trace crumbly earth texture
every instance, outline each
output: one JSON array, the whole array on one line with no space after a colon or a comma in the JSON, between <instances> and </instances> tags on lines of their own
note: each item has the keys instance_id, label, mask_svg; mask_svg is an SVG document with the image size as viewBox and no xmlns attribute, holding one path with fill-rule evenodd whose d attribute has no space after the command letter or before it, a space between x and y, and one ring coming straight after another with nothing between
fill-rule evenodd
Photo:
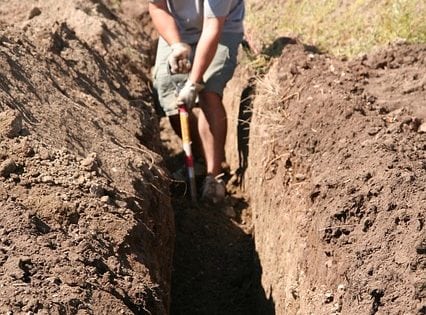
<instances>
[{"instance_id":1,"label":"crumbly earth texture","mask_svg":"<svg viewBox=\"0 0 426 315\"><path fill-rule=\"evenodd\" d=\"M425 233L426 175L426 48L420 45L396 44L351 61L331 57L289 38L276 39L269 71L251 75L253 70L242 63L227 88L225 100L229 115L228 162L231 167L226 203L217 207L191 206L179 187L170 191L169 173L182 165L180 141L159 121L152 104L149 80L153 32L144 3L130 0L116 1L23 1L2 1L0 16L0 313L9 314L350 314L426 314L426 237Z\"/></svg>"},{"instance_id":2,"label":"crumbly earth texture","mask_svg":"<svg viewBox=\"0 0 426 315\"><path fill-rule=\"evenodd\" d=\"M150 36L137 23L114 11L101 1L14 1L2 2L0 9L0 231L0 314L167 314L170 302L171 264L174 242L174 226L166 172L161 158L157 116L152 108L149 88Z\"/></svg>"},{"instance_id":3,"label":"crumbly earth texture","mask_svg":"<svg viewBox=\"0 0 426 315\"><path fill-rule=\"evenodd\" d=\"M253 215L255 243L263 271L261 279L266 295L278 314L426 314L425 244L426 176L426 47L421 45L395 44L352 61L340 60L317 52L292 40L282 39L283 54L274 61L268 73L257 80L250 131L248 181L246 186L249 193Z\"/></svg>"},{"instance_id":4,"label":"crumbly earth texture","mask_svg":"<svg viewBox=\"0 0 426 315\"><path fill-rule=\"evenodd\" d=\"M274 49L282 48L283 52L271 61L271 69L266 73L250 77L251 70L241 65L228 87L225 102L228 107L229 132L227 154L232 176L227 183L229 195L224 207L194 208L183 202L174 201L177 234L172 295L172 313L275 314L425 314L425 308L425 240L426 116L425 69L426 46L401 44L389 46L355 60L343 60L323 54L292 39L278 40ZM162 128L163 141L170 148L170 154L179 149L167 128Z\"/></svg>"}]
</instances>

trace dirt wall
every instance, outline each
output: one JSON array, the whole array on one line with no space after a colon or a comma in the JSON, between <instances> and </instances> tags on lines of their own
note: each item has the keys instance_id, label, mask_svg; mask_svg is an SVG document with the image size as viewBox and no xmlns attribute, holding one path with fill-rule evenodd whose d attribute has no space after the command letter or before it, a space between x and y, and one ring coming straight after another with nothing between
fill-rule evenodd
<instances>
[{"instance_id":1,"label":"dirt wall","mask_svg":"<svg viewBox=\"0 0 426 315\"><path fill-rule=\"evenodd\" d=\"M254 73L247 65L240 64L237 68L233 77L228 83L224 93L224 103L227 113L227 127L228 129L225 148L226 160L238 183L242 185L244 176L248 166L248 161L249 149L248 147L250 122L252 114L252 105L254 94L254 85L253 81ZM239 56L240 60L245 60L247 56L243 49L240 47Z\"/></svg>"},{"instance_id":2,"label":"dirt wall","mask_svg":"<svg viewBox=\"0 0 426 315\"><path fill-rule=\"evenodd\" d=\"M426 136L425 132L426 104L425 78L426 50L424 46L395 45L354 61L339 60L329 56L318 54L313 48L289 42L268 73L256 81L256 93L250 130L248 177L246 184L253 213L255 243L262 269L262 285L277 314L424 314L426 309L425 292L425 228Z\"/></svg>"},{"instance_id":3,"label":"dirt wall","mask_svg":"<svg viewBox=\"0 0 426 315\"><path fill-rule=\"evenodd\" d=\"M112 10L103 1L8 1L0 6L0 167L0 207L2 214L0 229L0 312L50 314L124 314L143 313L164 314L168 312L174 228L167 178L160 155L158 122L151 104L148 79L151 45L149 35L137 23Z\"/></svg>"}]
</instances>

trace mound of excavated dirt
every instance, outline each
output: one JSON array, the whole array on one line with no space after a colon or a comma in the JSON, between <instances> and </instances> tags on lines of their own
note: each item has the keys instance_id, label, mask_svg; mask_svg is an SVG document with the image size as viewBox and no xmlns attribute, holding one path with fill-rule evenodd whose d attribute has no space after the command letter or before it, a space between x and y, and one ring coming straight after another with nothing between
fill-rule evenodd
<instances>
[{"instance_id":1,"label":"mound of excavated dirt","mask_svg":"<svg viewBox=\"0 0 426 315\"><path fill-rule=\"evenodd\" d=\"M0 314L125 314L142 313L163 314L168 312L174 228L168 185L159 154L158 122L151 106L147 79L151 45L148 36L137 25L112 11L100 1L13 1L3 2L0 9L0 140L0 208L2 212L0 226Z\"/></svg>"},{"instance_id":2,"label":"mound of excavated dirt","mask_svg":"<svg viewBox=\"0 0 426 315\"><path fill-rule=\"evenodd\" d=\"M396 45L351 62L343 61L316 53L301 45L288 42L280 58L276 60L267 75L256 81L256 94L250 127L250 134L247 189L250 195L255 233L255 243L262 269L262 284L277 314L426 314L426 235L425 231L426 189L426 46Z\"/></svg>"}]
</instances>

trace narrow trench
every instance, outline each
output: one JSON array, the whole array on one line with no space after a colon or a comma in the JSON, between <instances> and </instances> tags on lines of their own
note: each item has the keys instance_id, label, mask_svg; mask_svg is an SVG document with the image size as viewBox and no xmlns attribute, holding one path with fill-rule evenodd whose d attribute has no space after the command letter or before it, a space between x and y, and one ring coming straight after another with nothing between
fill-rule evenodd
<instances>
[{"instance_id":1,"label":"narrow trench","mask_svg":"<svg viewBox=\"0 0 426 315\"><path fill-rule=\"evenodd\" d=\"M275 314L273 301L266 298L265 293L261 285L261 276L262 272L259 259L255 248L250 206L245 195L238 186L227 183L228 196L224 205L217 207L211 207L203 205L193 206L189 201L189 197L185 195L185 188L182 184L174 183L171 190L176 232L172 272L170 315L189 314L242 314L246 315L255 314ZM165 162L171 174L184 165L184 158L180 139L173 131L166 117L162 117L160 121L160 137L163 145ZM242 95L239 113L246 113L247 106L251 106L251 100L250 95L254 93L253 82L249 80L248 84ZM243 168L247 169L248 143L242 143L247 152L241 152ZM247 128L243 125L238 132L239 138L248 140ZM239 117L242 121L247 121L250 117ZM196 185L201 186L202 179L198 179ZM160 108L158 102L155 107Z\"/></svg>"},{"instance_id":2,"label":"narrow trench","mask_svg":"<svg viewBox=\"0 0 426 315\"><path fill-rule=\"evenodd\" d=\"M224 205L219 207L200 205L196 207L191 205L181 184L177 184L172 188L173 206L175 217L176 236L172 275L171 300L171 307L170 314L274 314L273 306L266 298L260 283L261 271L252 235L252 228L250 208L246 198L238 187L228 183L227 188L229 194ZM171 173L183 165L183 158L179 139L173 133L166 119L162 118L161 138L167 149L166 163Z\"/></svg>"},{"instance_id":3,"label":"narrow trench","mask_svg":"<svg viewBox=\"0 0 426 315\"><path fill-rule=\"evenodd\" d=\"M252 314L255 307L254 299L255 269L253 256L255 251L251 235L241 227L236 224L225 214L221 208L192 207L176 201L174 205L176 228L176 240L172 280L172 293L171 314ZM243 212L246 205L242 199L237 201L236 207Z\"/></svg>"}]
</instances>

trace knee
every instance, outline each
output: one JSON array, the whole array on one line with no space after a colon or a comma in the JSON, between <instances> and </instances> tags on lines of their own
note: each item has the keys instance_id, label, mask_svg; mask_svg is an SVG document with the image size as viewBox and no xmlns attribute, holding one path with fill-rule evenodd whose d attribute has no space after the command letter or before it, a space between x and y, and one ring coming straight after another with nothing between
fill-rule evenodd
<instances>
[{"instance_id":1,"label":"knee","mask_svg":"<svg viewBox=\"0 0 426 315\"><path fill-rule=\"evenodd\" d=\"M222 98L219 94L212 92L206 92L201 95L200 96L200 104L199 104L201 109L207 116L212 115L219 115L217 114L223 115L225 111L224 104L223 106Z\"/></svg>"}]
</instances>

